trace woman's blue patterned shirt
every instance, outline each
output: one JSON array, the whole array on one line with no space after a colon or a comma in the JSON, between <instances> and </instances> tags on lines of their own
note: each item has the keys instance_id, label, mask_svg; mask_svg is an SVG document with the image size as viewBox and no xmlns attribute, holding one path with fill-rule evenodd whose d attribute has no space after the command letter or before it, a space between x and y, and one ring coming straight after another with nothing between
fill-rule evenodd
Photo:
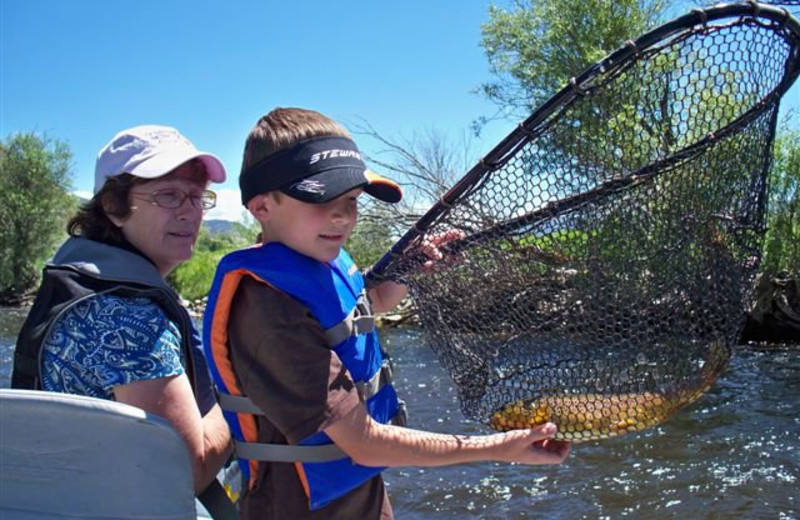
<instances>
[{"instance_id":1,"label":"woman's blue patterned shirt","mask_svg":"<svg viewBox=\"0 0 800 520\"><path fill-rule=\"evenodd\" d=\"M83 395L114 400L113 387L134 382L183 374L180 333L177 327L152 300L142 297L125 297L101 294L79 302L63 313L54 324L42 347L42 385L44 390Z\"/></svg>"}]
</instances>

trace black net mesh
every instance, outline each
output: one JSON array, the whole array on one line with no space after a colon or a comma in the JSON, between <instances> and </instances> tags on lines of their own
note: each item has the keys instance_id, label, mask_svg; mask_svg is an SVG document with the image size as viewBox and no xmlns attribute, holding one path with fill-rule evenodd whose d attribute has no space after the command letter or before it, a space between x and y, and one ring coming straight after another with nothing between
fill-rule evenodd
<instances>
[{"instance_id":1,"label":"black net mesh","mask_svg":"<svg viewBox=\"0 0 800 520\"><path fill-rule=\"evenodd\" d=\"M796 76L798 25L777 9L749 4L694 12L640 38L596 65L540 108L437 203L370 273L371 280L400 279L407 283L431 345L456 384L465 416L504 431L552 421L559 426L558 438L577 441L611 437L653 426L704 394L725 366L742 326L746 304L758 264L764 224L766 183L780 97ZM417 251L422 239L453 229L461 230L467 238L448 244L452 260L427 273Z\"/></svg>"}]
</instances>

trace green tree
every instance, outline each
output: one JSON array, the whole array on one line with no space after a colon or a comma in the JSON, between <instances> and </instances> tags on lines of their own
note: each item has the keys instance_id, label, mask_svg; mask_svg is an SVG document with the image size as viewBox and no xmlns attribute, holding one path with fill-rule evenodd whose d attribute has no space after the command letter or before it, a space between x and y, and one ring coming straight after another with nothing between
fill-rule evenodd
<instances>
[{"instance_id":1,"label":"green tree","mask_svg":"<svg viewBox=\"0 0 800 520\"><path fill-rule=\"evenodd\" d=\"M483 84L479 89L482 94L512 116L525 115L563 87L569 79L622 45L625 41L636 37L656 25L665 9L665 0L514 0L512 9L490 6L489 21L482 26L482 45L495 81Z\"/></svg>"},{"instance_id":2,"label":"green tree","mask_svg":"<svg viewBox=\"0 0 800 520\"><path fill-rule=\"evenodd\" d=\"M390 248L394 241L390 226L393 221L393 213L391 208L384 204L373 204L368 211L359 216L359 222L345 247L360 268L368 268L381 258Z\"/></svg>"},{"instance_id":3,"label":"green tree","mask_svg":"<svg viewBox=\"0 0 800 520\"><path fill-rule=\"evenodd\" d=\"M11 135L5 142L0 143L0 244L0 294L4 300L12 300L22 295L36 285L41 264L52 253L57 241L64 236L66 221L77 206L77 199L69 193L71 186L71 153L66 143L30 132Z\"/></svg>"},{"instance_id":4,"label":"green tree","mask_svg":"<svg viewBox=\"0 0 800 520\"><path fill-rule=\"evenodd\" d=\"M784 125L776 139L769 190L768 215L768 227L764 249L764 256L761 268L764 272L775 274L781 271L787 271L796 277L800 277L800 129Z\"/></svg>"},{"instance_id":5,"label":"green tree","mask_svg":"<svg viewBox=\"0 0 800 520\"><path fill-rule=\"evenodd\" d=\"M574 191L573 184L591 184L615 171L630 172L685 147L742 115L753 103L753 98L764 94L760 75L747 68L720 69L711 83L702 74L676 78L675 69L715 70L715 59L704 46L687 47L679 53L666 48L645 67L632 67L615 79L620 88L595 91L592 103L575 103L548 129L548 137L537 140L538 152L529 159L531 170L548 161L580 165L580 174L569 178L562 175L547 180L553 187L549 194L553 199ZM496 81L481 86L483 94L506 112L524 116L567 84L568 78L575 76L629 39L635 38L656 25L669 7L666 0L516 0L510 9L491 7L489 21L482 26L483 46ZM766 241L764 269L798 271L797 227L800 216L797 193L796 134L788 133L776 144L768 219L770 231ZM752 154L729 157L724 155L707 157L708 167L732 178L711 186L702 170L681 175L671 174L655 184L653 189L675 200L675 204L650 208L653 221L671 222L680 217L669 214L675 207L689 216L710 205L708 197L713 190L716 204L725 207L726 201L735 200L735 175ZM718 225L708 225L709 243L721 241L727 236ZM631 223L610 219L605 226L626 235ZM732 53L759 52L737 42L727 41ZM641 248L660 243L659 236L648 235ZM548 169L559 172L557 163ZM730 251L737 256L745 252Z\"/></svg>"}]
</instances>

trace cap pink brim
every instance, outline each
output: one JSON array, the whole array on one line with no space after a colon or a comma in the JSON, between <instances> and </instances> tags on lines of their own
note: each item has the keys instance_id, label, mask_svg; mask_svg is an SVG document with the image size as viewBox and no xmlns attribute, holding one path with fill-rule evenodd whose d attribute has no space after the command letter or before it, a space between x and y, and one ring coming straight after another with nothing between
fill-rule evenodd
<instances>
[{"instance_id":1,"label":"cap pink brim","mask_svg":"<svg viewBox=\"0 0 800 520\"><path fill-rule=\"evenodd\" d=\"M127 173L143 178L156 178L165 175L188 161L195 159L200 159L206 167L209 181L217 183L225 182L226 176L225 170L220 160L214 155L202 152L194 152L187 153L187 150L178 150L172 153L161 153L141 163Z\"/></svg>"}]
</instances>

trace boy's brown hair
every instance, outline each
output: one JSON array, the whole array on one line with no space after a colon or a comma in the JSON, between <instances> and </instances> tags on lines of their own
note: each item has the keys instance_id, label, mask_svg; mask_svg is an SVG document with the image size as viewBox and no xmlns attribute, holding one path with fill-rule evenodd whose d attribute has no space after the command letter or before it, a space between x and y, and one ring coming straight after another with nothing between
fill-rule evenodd
<instances>
[{"instance_id":1,"label":"boy's brown hair","mask_svg":"<svg viewBox=\"0 0 800 520\"><path fill-rule=\"evenodd\" d=\"M351 138L347 130L337 122L316 111L298 108L277 108L260 118L247 137L244 150L241 174L263 159L300 141L316 137L333 136Z\"/></svg>"}]
</instances>

